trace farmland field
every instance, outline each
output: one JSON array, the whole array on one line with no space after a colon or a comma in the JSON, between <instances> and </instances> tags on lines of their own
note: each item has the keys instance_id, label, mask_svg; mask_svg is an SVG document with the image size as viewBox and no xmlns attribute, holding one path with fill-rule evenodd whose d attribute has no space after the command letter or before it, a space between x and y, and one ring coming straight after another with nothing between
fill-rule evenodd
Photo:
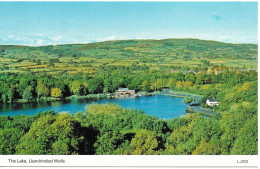
<instances>
[{"instance_id":1,"label":"farmland field","mask_svg":"<svg viewBox=\"0 0 260 169\"><path fill-rule=\"evenodd\" d=\"M110 66L115 67L122 66L129 67L133 65L140 66L148 66L150 70L156 70L160 69L169 70L175 69L180 70L192 69L190 70L200 69L205 66L217 67L224 66L242 69L257 69L257 45L251 44L229 44L220 42L191 39L166 39L164 40L135 40L113 41L73 45L41 46L43 47L13 46L0 46L0 72L24 72L28 71L37 72L46 72L50 73L61 72L61 70L65 70L69 73L74 74L80 72L92 74L100 67L105 67Z\"/></svg>"}]
</instances>

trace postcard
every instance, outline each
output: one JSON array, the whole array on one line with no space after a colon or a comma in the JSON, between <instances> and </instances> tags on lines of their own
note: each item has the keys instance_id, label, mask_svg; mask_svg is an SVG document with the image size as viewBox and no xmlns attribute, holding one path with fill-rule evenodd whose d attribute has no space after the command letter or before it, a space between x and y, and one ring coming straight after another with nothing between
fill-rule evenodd
<instances>
[{"instance_id":1,"label":"postcard","mask_svg":"<svg viewBox=\"0 0 260 169\"><path fill-rule=\"evenodd\" d=\"M215 1L58 1L0 1L0 167L146 167L256 167L258 157L258 1L252 1Z\"/></svg>"}]
</instances>

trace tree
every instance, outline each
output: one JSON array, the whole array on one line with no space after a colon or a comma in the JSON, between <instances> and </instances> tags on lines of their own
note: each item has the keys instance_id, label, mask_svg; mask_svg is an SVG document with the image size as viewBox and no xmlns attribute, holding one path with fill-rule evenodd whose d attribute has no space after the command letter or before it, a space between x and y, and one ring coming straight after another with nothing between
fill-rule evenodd
<instances>
[{"instance_id":1,"label":"tree","mask_svg":"<svg viewBox=\"0 0 260 169\"><path fill-rule=\"evenodd\" d=\"M141 130L137 132L135 138L133 138L130 144L131 154L136 155L151 155L156 154L156 149L158 146L158 141L157 141L154 133L146 130L145 129L141 129Z\"/></svg>"},{"instance_id":2,"label":"tree","mask_svg":"<svg viewBox=\"0 0 260 169\"><path fill-rule=\"evenodd\" d=\"M124 109L120 106L117 104L111 104L108 103L104 104L91 104L86 107L86 112L87 110L88 115L93 116L91 115L96 115L103 114L113 116L123 113L125 113L125 109Z\"/></svg>"},{"instance_id":3,"label":"tree","mask_svg":"<svg viewBox=\"0 0 260 169\"><path fill-rule=\"evenodd\" d=\"M58 88L52 88L51 91L51 96L54 97L58 98L62 97L62 90Z\"/></svg>"},{"instance_id":4,"label":"tree","mask_svg":"<svg viewBox=\"0 0 260 169\"><path fill-rule=\"evenodd\" d=\"M237 136L238 136L234 143L234 147L232 148L231 153L233 155L249 155L249 154L253 155L257 155L258 153L258 144L257 146L258 140L258 130L257 128L258 124L257 120L257 116L252 117L254 118L248 120L245 125L239 132Z\"/></svg>"},{"instance_id":5,"label":"tree","mask_svg":"<svg viewBox=\"0 0 260 169\"><path fill-rule=\"evenodd\" d=\"M196 113L185 116L185 120L188 122L183 126L175 128L168 138L167 138L165 146L166 148L165 152L166 154L177 155L187 155L192 153L196 146L196 140L193 140L192 137L193 133L195 132L194 129L195 126L203 121L203 118L198 114Z\"/></svg>"},{"instance_id":6,"label":"tree","mask_svg":"<svg viewBox=\"0 0 260 169\"><path fill-rule=\"evenodd\" d=\"M193 103L191 102L195 101L195 98L193 97L185 97L183 101L184 102L188 104Z\"/></svg>"},{"instance_id":7,"label":"tree","mask_svg":"<svg viewBox=\"0 0 260 169\"><path fill-rule=\"evenodd\" d=\"M157 89L156 84L157 83L153 81L152 83L151 81L150 88L152 91L156 91Z\"/></svg>"},{"instance_id":8,"label":"tree","mask_svg":"<svg viewBox=\"0 0 260 169\"><path fill-rule=\"evenodd\" d=\"M15 154L15 148L19 142L20 138L28 131L31 125L33 117L23 116L13 116L12 118L8 116L0 116L0 154L7 154L5 155Z\"/></svg>"},{"instance_id":9,"label":"tree","mask_svg":"<svg viewBox=\"0 0 260 169\"><path fill-rule=\"evenodd\" d=\"M167 86L171 89L174 89L175 87L175 82L176 84L175 79L170 79L168 82Z\"/></svg>"},{"instance_id":10,"label":"tree","mask_svg":"<svg viewBox=\"0 0 260 169\"><path fill-rule=\"evenodd\" d=\"M73 81L71 85L71 91L76 95L80 95L81 91L83 87L81 82L79 81Z\"/></svg>"},{"instance_id":11,"label":"tree","mask_svg":"<svg viewBox=\"0 0 260 169\"><path fill-rule=\"evenodd\" d=\"M118 89L120 85L119 80L119 79L116 75L114 78L113 76L112 85L112 91L114 91Z\"/></svg>"},{"instance_id":12,"label":"tree","mask_svg":"<svg viewBox=\"0 0 260 169\"><path fill-rule=\"evenodd\" d=\"M112 92L113 88L112 87L112 82L111 78L107 78L105 79L104 80L104 90L106 87L106 92L103 93Z\"/></svg>"},{"instance_id":13,"label":"tree","mask_svg":"<svg viewBox=\"0 0 260 169\"><path fill-rule=\"evenodd\" d=\"M16 88L12 87L8 90L7 95L10 103L12 103L15 97L15 89Z\"/></svg>"},{"instance_id":14,"label":"tree","mask_svg":"<svg viewBox=\"0 0 260 169\"><path fill-rule=\"evenodd\" d=\"M185 81L184 83L183 81L183 86L186 88L192 86L194 84L190 81Z\"/></svg>"},{"instance_id":15,"label":"tree","mask_svg":"<svg viewBox=\"0 0 260 169\"><path fill-rule=\"evenodd\" d=\"M107 131L107 132L101 134L98 138L95 144L94 145L96 149L96 154L100 155L105 154L109 155L114 154L114 153L116 149L122 141L123 139L123 137L121 133L114 131L116 132L111 131Z\"/></svg>"},{"instance_id":16,"label":"tree","mask_svg":"<svg viewBox=\"0 0 260 169\"><path fill-rule=\"evenodd\" d=\"M239 92L244 92L250 90L251 86L251 83L249 82L245 82L239 90Z\"/></svg>"},{"instance_id":17,"label":"tree","mask_svg":"<svg viewBox=\"0 0 260 169\"><path fill-rule=\"evenodd\" d=\"M194 155L217 155L219 151L219 150L220 149L216 143L215 145L213 141L213 143L207 142L203 137L200 143L192 153Z\"/></svg>"},{"instance_id":18,"label":"tree","mask_svg":"<svg viewBox=\"0 0 260 169\"><path fill-rule=\"evenodd\" d=\"M32 91L32 88L33 87L29 86L24 90L22 97L24 98L22 99L31 100L33 99Z\"/></svg>"},{"instance_id":19,"label":"tree","mask_svg":"<svg viewBox=\"0 0 260 169\"><path fill-rule=\"evenodd\" d=\"M4 104L5 103L7 102L7 95L4 93L3 92L1 97Z\"/></svg>"},{"instance_id":20,"label":"tree","mask_svg":"<svg viewBox=\"0 0 260 169\"><path fill-rule=\"evenodd\" d=\"M37 85L37 90L38 98L42 96L46 96L45 97L49 95L49 90L43 81L39 81Z\"/></svg>"},{"instance_id":21,"label":"tree","mask_svg":"<svg viewBox=\"0 0 260 169\"><path fill-rule=\"evenodd\" d=\"M164 87L164 83L163 79L158 79L156 82L157 89L159 89L159 90Z\"/></svg>"},{"instance_id":22,"label":"tree","mask_svg":"<svg viewBox=\"0 0 260 169\"><path fill-rule=\"evenodd\" d=\"M185 81L192 81L190 82L194 83L196 79L195 77L195 74L193 73L189 73L185 74Z\"/></svg>"},{"instance_id":23,"label":"tree","mask_svg":"<svg viewBox=\"0 0 260 169\"><path fill-rule=\"evenodd\" d=\"M89 92L93 94L94 93L98 93L101 92L99 93L103 92L103 84L102 83L103 81L99 79L90 79L88 82L89 86L88 91L89 89Z\"/></svg>"},{"instance_id":24,"label":"tree","mask_svg":"<svg viewBox=\"0 0 260 169\"><path fill-rule=\"evenodd\" d=\"M142 90L148 92L150 91L150 86L148 81L143 81L141 87L142 85Z\"/></svg>"},{"instance_id":25,"label":"tree","mask_svg":"<svg viewBox=\"0 0 260 169\"><path fill-rule=\"evenodd\" d=\"M0 153L1 155L6 154L6 155L15 154L15 148L18 143L20 138L24 133L24 131L18 127L13 126L10 128L9 129L6 125L6 128L0 129Z\"/></svg>"},{"instance_id":26,"label":"tree","mask_svg":"<svg viewBox=\"0 0 260 169\"><path fill-rule=\"evenodd\" d=\"M103 93L108 93L108 89L109 88L105 87L104 86Z\"/></svg>"},{"instance_id":27,"label":"tree","mask_svg":"<svg viewBox=\"0 0 260 169\"><path fill-rule=\"evenodd\" d=\"M82 85L83 89L82 94L87 95L88 93L88 86L89 86L87 82L82 82Z\"/></svg>"},{"instance_id":28,"label":"tree","mask_svg":"<svg viewBox=\"0 0 260 169\"><path fill-rule=\"evenodd\" d=\"M16 147L17 154L37 154L42 155L49 154L53 155L57 154L58 155L78 154L88 151L84 149L84 145L86 141L81 134L81 127L78 121L77 121L69 114L60 114L58 115L48 115L42 116L37 120L33 123L29 131L21 138L19 143Z\"/></svg>"},{"instance_id":29,"label":"tree","mask_svg":"<svg viewBox=\"0 0 260 169\"><path fill-rule=\"evenodd\" d=\"M177 81L175 86L176 86L177 89L181 89L182 87L183 86L181 81Z\"/></svg>"}]
</instances>

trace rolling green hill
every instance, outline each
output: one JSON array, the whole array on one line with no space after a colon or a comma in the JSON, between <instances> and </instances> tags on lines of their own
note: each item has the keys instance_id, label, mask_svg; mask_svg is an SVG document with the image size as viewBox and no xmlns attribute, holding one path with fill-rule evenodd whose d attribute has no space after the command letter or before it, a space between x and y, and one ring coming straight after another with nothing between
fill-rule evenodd
<instances>
[{"instance_id":1,"label":"rolling green hill","mask_svg":"<svg viewBox=\"0 0 260 169\"><path fill-rule=\"evenodd\" d=\"M89 73L94 72L100 66L108 65L113 66L128 66L135 64L141 66L145 65L150 67L150 69L182 69L185 67L193 68L195 67L199 68L205 66L218 66L222 65L230 67L249 68L257 68L257 44L235 44L212 41L193 39L165 39L163 40L123 40L100 42L84 44L55 45L36 47L23 46L5 45L0 45L0 71L9 72L21 72L30 70L34 72L41 72L43 71L52 73L64 70L70 73L83 72Z\"/></svg>"}]
</instances>

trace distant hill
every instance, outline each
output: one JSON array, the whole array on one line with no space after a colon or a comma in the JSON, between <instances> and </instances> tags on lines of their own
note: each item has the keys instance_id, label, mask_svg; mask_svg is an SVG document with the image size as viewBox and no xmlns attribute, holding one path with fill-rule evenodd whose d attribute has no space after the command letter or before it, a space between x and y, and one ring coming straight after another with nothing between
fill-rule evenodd
<instances>
[{"instance_id":1,"label":"distant hill","mask_svg":"<svg viewBox=\"0 0 260 169\"><path fill-rule=\"evenodd\" d=\"M134 64L141 66L147 66L146 69L149 67L156 70L161 69L167 70L174 69L179 69L182 67L188 67L215 66L222 65L232 67L257 68L258 48L257 44L233 44L214 41L194 39L164 39L162 40L121 40L100 42L84 44L48 45L48 46L35 47L8 45L0 45L0 71L9 72L19 72L31 70L38 72L43 71L54 72L67 70L69 72L94 72L101 66L109 65L114 67L119 66L128 66Z\"/></svg>"},{"instance_id":2,"label":"distant hill","mask_svg":"<svg viewBox=\"0 0 260 169\"><path fill-rule=\"evenodd\" d=\"M64 45L35 47L19 46L9 45L5 46L1 45L0 48L0 55L7 55L12 54L12 57L17 58L26 57L30 57L31 55L36 56L49 55L66 56L74 55L78 56L110 58L137 57L143 55L147 55L157 57L173 57L186 59L193 58L214 58L247 59L257 59L257 44L235 44L204 40L194 39L164 39L162 40L121 40L101 42L92 43L84 44L70 44ZM34 54L38 52L39 55Z\"/></svg>"}]
</instances>

